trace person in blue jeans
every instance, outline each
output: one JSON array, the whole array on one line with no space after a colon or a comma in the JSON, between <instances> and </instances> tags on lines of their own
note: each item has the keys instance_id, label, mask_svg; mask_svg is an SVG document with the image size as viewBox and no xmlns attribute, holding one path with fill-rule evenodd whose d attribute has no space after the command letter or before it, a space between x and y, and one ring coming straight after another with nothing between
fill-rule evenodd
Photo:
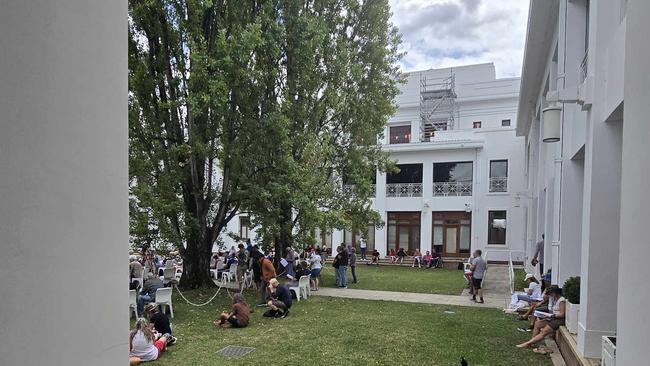
<instances>
[{"instance_id":1,"label":"person in blue jeans","mask_svg":"<svg viewBox=\"0 0 650 366\"><path fill-rule=\"evenodd\" d=\"M147 279L144 283L141 293L138 297L137 304L137 310L139 315L143 314L145 304L151 302L155 301L155 297L157 289L162 288L163 284L161 280L154 273L149 273Z\"/></svg>"},{"instance_id":2,"label":"person in blue jeans","mask_svg":"<svg viewBox=\"0 0 650 366\"><path fill-rule=\"evenodd\" d=\"M343 244L337 249L338 253L335 259L338 265L337 271L338 275L338 280L337 285L342 288L347 288L347 270L349 259L348 253Z\"/></svg>"}]
</instances>

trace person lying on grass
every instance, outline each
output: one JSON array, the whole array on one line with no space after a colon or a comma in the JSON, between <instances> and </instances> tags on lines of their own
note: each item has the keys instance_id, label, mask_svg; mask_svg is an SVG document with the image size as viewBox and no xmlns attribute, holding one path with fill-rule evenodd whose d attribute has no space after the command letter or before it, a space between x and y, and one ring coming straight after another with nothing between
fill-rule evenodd
<instances>
[{"instance_id":1,"label":"person lying on grass","mask_svg":"<svg viewBox=\"0 0 650 366\"><path fill-rule=\"evenodd\" d=\"M268 288L267 311L262 315L265 317L269 317L282 318L287 316L292 305L292 298L288 287L279 283L277 279L274 278L270 280Z\"/></svg>"},{"instance_id":2,"label":"person lying on grass","mask_svg":"<svg viewBox=\"0 0 650 366\"><path fill-rule=\"evenodd\" d=\"M546 336L551 334L565 324L565 319L566 301L562 295L562 288L552 287L548 289L549 301L549 309L553 312L548 314L548 316L539 316L535 323L533 331L533 337L528 341L517 345L518 348L528 348L537 343L543 340ZM540 311L537 315L544 315Z\"/></svg>"},{"instance_id":3,"label":"person lying on grass","mask_svg":"<svg viewBox=\"0 0 650 366\"><path fill-rule=\"evenodd\" d=\"M232 311L229 313L222 313L219 319L214 321L215 326L231 327L236 328L243 328L249 325L250 310L248 305L241 294L237 293L233 296L232 303Z\"/></svg>"},{"instance_id":4,"label":"person lying on grass","mask_svg":"<svg viewBox=\"0 0 650 366\"><path fill-rule=\"evenodd\" d=\"M163 312L159 312L159 306L154 303L150 303L145 306L144 313L146 318L149 322L153 329L155 333L162 334L169 334L170 338L168 344L168 345L172 345L176 343L176 338L172 336L172 332L170 320L168 316Z\"/></svg>"},{"instance_id":5,"label":"person lying on grass","mask_svg":"<svg viewBox=\"0 0 650 366\"><path fill-rule=\"evenodd\" d=\"M159 337L154 332L145 318L140 318L136 321L135 328L129 335L129 347L130 351L129 356L129 365L138 365L142 362L151 361L158 359L165 349L172 335L166 334Z\"/></svg>"}]
</instances>

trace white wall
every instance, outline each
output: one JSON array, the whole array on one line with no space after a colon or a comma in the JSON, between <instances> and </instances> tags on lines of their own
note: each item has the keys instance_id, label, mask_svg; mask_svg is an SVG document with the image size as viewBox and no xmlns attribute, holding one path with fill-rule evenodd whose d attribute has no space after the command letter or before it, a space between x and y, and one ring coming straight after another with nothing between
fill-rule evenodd
<instances>
[{"instance_id":1,"label":"white wall","mask_svg":"<svg viewBox=\"0 0 650 366\"><path fill-rule=\"evenodd\" d=\"M0 189L0 338L0 365L59 365L78 364L114 366L126 364L128 357L128 275L126 269L128 256L127 85L127 1L36 0L32 1L3 1L0 7Z\"/></svg>"},{"instance_id":2,"label":"white wall","mask_svg":"<svg viewBox=\"0 0 650 366\"><path fill-rule=\"evenodd\" d=\"M647 306L650 301L647 280L639 273L639 269L647 268L648 234L648 220L647 211L650 206L650 196L647 189L647 184L650 179L650 165L647 160L650 137L650 125L647 120L650 113L650 74L646 71L650 62L650 43L647 38L650 33L650 25L647 21L647 16L650 12L650 2L643 0L629 0L625 53L625 102L622 155L621 209L618 296L617 337L617 364L622 365L642 365L648 363L647 349L650 332L644 315L638 316L638 310Z\"/></svg>"}]
</instances>

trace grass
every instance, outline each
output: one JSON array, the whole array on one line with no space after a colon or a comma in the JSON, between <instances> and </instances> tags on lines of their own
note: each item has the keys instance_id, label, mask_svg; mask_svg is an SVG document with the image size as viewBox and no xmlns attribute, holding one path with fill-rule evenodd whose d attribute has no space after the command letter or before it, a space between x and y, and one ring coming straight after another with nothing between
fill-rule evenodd
<instances>
[{"instance_id":1,"label":"grass","mask_svg":"<svg viewBox=\"0 0 650 366\"><path fill-rule=\"evenodd\" d=\"M497 310L476 308L332 298L313 296L306 301L295 303L289 316L284 319L267 319L262 317L262 310L257 307L251 317L250 327L243 329L218 329L211 323L220 311L228 309L229 298L221 295L210 305L199 308L188 306L174 293L175 317L173 323L174 333L179 339L178 343L167 350L155 364L160 365L213 365L217 364L240 365L279 365L298 364L323 365L458 365L460 357L464 356L472 366L481 365L551 365L550 360L531 351L517 349L513 346L530 336L516 331L519 322ZM240 359L226 360L214 354L228 344L257 348L254 352ZM213 294L205 290L191 291L186 294L193 301L203 301ZM256 299L256 294L250 293L247 298Z\"/></svg>"},{"instance_id":2,"label":"grass","mask_svg":"<svg viewBox=\"0 0 650 366\"><path fill-rule=\"evenodd\" d=\"M454 295L460 295L466 283L463 277L463 272L456 269L448 269L440 268L427 270L415 268L411 268L410 264L401 266L369 266L364 263L359 263L356 269L358 280L358 284L353 284L350 269L348 269L348 287L354 289L361 289L406 292ZM336 287L334 271L332 265L328 264L322 269L322 287Z\"/></svg>"}]
</instances>

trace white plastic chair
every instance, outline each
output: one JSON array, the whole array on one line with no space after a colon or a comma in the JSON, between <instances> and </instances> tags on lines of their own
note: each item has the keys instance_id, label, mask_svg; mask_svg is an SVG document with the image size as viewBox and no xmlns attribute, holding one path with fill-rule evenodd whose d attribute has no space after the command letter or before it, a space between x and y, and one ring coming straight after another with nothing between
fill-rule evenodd
<instances>
[{"instance_id":1,"label":"white plastic chair","mask_svg":"<svg viewBox=\"0 0 650 366\"><path fill-rule=\"evenodd\" d=\"M301 276L298 282L298 286L289 287L289 290L294 292L296 296L297 301L300 301L301 297L306 298L308 298L310 289L309 286L309 276Z\"/></svg>"},{"instance_id":2,"label":"white plastic chair","mask_svg":"<svg viewBox=\"0 0 650 366\"><path fill-rule=\"evenodd\" d=\"M174 268L165 268L163 271L163 285L165 285L175 279L175 272Z\"/></svg>"},{"instance_id":3,"label":"white plastic chair","mask_svg":"<svg viewBox=\"0 0 650 366\"><path fill-rule=\"evenodd\" d=\"M221 277L221 279L223 283L227 283L233 281L238 283L239 281L237 278L237 271L238 265L236 264L232 264L227 272L222 272Z\"/></svg>"},{"instance_id":4,"label":"white plastic chair","mask_svg":"<svg viewBox=\"0 0 650 366\"><path fill-rule=\"evenodd\" d=\"M155 304L159 306L163 306L161 309L164 311L164 305L168 306L171 317L173 318L172 294L172 288L168 288L160 288L156 290Z\"/></svg>"},{"instance_id":5,"label":"white plastic chair","mask_svg":"<svg viewBox=\"0 0 650 366\"><path fill-rule=\"evenodd\" d=\"M137 307L137 291L135 290L130 290L129 293L129 315L132 311L136 320L138 318Z\"/></svg>"}]
</instances>

